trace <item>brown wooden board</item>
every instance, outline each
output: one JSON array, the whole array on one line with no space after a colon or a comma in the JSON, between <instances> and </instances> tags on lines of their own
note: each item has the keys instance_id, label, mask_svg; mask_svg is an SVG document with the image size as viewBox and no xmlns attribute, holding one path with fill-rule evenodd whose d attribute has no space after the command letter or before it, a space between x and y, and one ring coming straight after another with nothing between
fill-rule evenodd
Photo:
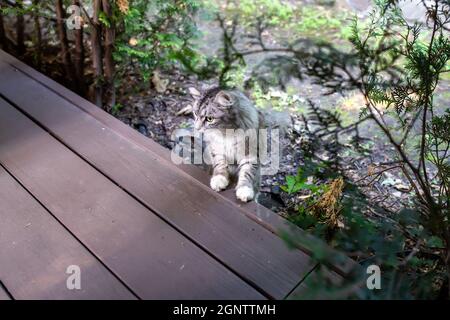
<instances>
[{"instance_id":1,"label":"brown wooden board","mask_svg":"<svg viewBox=\"0 0 450 320\"><path fill-rule=\"evenodd\" d=\"M289 238L290 244L300 249L314 257L339 275L347 278L354 277L362 273L360 266L358 263L341 252L337 251L320 239L299 228L284 218L265 207L255 202L251 202L241 205L234 195L234 190L225 190L222 195L237 205L240 205L245 212L256 221L263 225L269 230L281 236Z\"/></svg>"},{"instance_id":2,"label":"brown wooden board","mask_svg":"<svg viewBox=\"0 0 450 320\"><path fill-rule=\"evenodd\" d=\"M0 283L0 301L11 300L12 300L12 299L8 293L6 292L5 287L4 289Z\"/></svg>"},{"instance_id":3,"label":"brown wooden board","mask_svg":"<svg viewBox=\"0 0 450 320\"><path fill-rule=\"evenodd\" d=\"M344 278L339 275L325 266L322 265L315 268L311 273L287 298L289 300L327 300L348 299L352 293L353 294L360 290L357 284L346 283Z\"/></svg>"},{"instance_id":4,"label":"brown wooden board","mask_svg":"<svg viewBox=\"0 0 450 320\"><path fill-rule=\"evenodd\" d=\"M134 295L38 203L0 166L0 278L3 284L15 299L135 299ZM70 274L65 273L72 264L80 267L80 289L69 290L66 283ZM4 289L0 285L0 300L4 297L10 299Z\"/></svg>"},{"instance_id":5,"label":"brown wooden board","mask_svg":"<svg viewBox=\"0 0 450 320\"><path fill-rule=\"evenodd\" d=\"M99 108L87 100L71 91L53 80L45 76L2 50L0 50L0 60L6 62L24 73L38 82L56 93L77 107L88 113L100 122L122 136L145 148L147 148L167 160L170 160L170 152L165 148L151 139L146 137L135 130L130 130L130 127L113 116ZM196 167L191 165L180 164L176 166L192 176L200 179L205 177L203 171Z\"/></svg>"},{"instance_id":6,"label":"brown wooden board","mask_svg":"<svg viewBox=\"0 0 450 320\"><path fill-rule=\"evenodd\" d=\"M358 264L353 260L338 251L334 250L322 241L310 235L306 232L272 211L254 202L244 204L238 203L239 206L246 215L272 232L283 236L288 235L296 240L298 248L309 254L319 251L324 253L321 261L327 263L328 266L342 276L348 276L353 272L360 272ZM91 115L100 122L122 136L143 148L148 149L155 153L162 158L170 161L170 152L152 140L147 138L115 118L76 94L54 81L42 75L35 70L11 56L0 50L0 59L13 65L43 85L56 92L64 98ZM198 167L182 164L175 166L208 187L209 184L209 175ZM237 201L235 196L233 190L228 190L219 194L234 203Z\"/></svg>"},{"instance_id":7,"label":"brown wooden board","mask_svg":"<svg viewBox=\"0 0 450 320\"><path fill-rule=\"evenodd\" d=\"M290 250L282 240L264 227L248 218L238 207L179 169L150 149L143 147L111 129L75 106L70 102L6 63L0 61L0 92L59 139L66 144L99 170L162 217L235 272L274 298L284 298L312 268L311 259L304 253L299 250ZM27 94L22 94L18 89Z\"/></svg>"},{"instance_id":8,"label":"brown wooden board","mask_svg":"<svg viewBox=\"0 0 450 320\"><path fill-rule=\"evenodd\" d=\"M2 99L0 99L0 163L68 229L140 298L195 299L204 298L215 299L262 299L263 296L147 209L55 139Z\"/></svg>"}]
</instances>

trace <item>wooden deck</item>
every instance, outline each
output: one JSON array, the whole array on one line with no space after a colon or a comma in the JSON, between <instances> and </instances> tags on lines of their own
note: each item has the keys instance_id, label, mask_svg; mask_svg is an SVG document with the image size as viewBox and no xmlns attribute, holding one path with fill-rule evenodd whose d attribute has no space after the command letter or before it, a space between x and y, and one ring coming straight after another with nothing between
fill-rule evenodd
<instances>
[{"instance_id":1,"label":"wooden deck","mask_svg":"<svg viewBox=\"0 0 450 320\"><path fill-rule=\"evenodd\" d=\"M317 265L310 253L319 247L328 258L326 263L334 275L345 276L353 269L354 263L292 225L276 214L254 203L242 205L235 200L233 190L218 194L207 187L208 176L198 168L186 165L176 166L171 162L169 151L130 128L85 100L0 50L0 299L284 299L305 289L303 280L312 273ZM75 264L81 269L81 290L68 290L66 268ZM298 249L290 249L278 235L287 232L304 242Z\"/></svg>"}]
</instances>

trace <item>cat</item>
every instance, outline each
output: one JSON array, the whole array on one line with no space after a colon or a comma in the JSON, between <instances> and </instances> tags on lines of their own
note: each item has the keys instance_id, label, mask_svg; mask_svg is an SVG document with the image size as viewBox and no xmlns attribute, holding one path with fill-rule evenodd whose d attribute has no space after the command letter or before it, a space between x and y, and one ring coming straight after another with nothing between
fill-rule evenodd
<instances>
[{"instance_id":1,"label":"cat","mask_svg":"<svg viewBox=\"0 0 450 320\"><path fill-rule=\"evenodd\" d=\"M210 181L210 187L217 192L224 190L229 186L232 178L238 178L235 189L237 199L247 202L255 199L259 191L260 181L260 163L258 155L258 129L266 128L268 124L265 114L256 108L250 99L241 92L237 90L213 87L198 95L192 107L192 111L194 115L194 130L202 133L207 146L207 151L211 160L212 174ZM229 128L241 132L247 132L256 133L246 145L246 136L241 134L228 135ZM240 146L245 146L243 151Z\"/></svg>"}]
</instances>

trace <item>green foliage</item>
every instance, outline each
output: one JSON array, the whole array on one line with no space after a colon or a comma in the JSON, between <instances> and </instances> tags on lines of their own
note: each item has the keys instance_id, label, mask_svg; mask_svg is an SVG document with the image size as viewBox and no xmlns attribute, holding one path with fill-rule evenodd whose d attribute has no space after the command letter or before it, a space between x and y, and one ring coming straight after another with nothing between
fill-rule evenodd
<instances>
[{"instance_id":1,"label":"green foliage","mask_svg":"<svg viewBox=\"0 0 450 320\"><path fill-rule=\"evenodd\" d=\"M111 109L111 113L114 115L118 113L123 107L123 105L119 103L115 104L114 104Z\"/></svg>"},{"instance_id":2,"label":"green foliage","mask_svg":"<svg viewBox=\"0 0 450 320\"><path fill-rule=\"evenodd\" d=\"M304 35L317 36L321 36L332 33L338 30L343 27L346 17L346 15L341 13L337 15L333 12L311 6L302 6L298 14L297 22L294 27L297 32ZM344 34L338 34L342 37Z\"/></svg>"},{"instance_id":3,"label":"green foliage","mask_svg":"<svg viewBox=\"0 0 450 320\"><path fill-rule=\"evenodd\" d=\"M102 23L105 27L110 28L111 26L111 22L108 18L106 14L102 11L99 14L99 19L100 23Z\"/></svg>"},{"instance_id":4,"label":"green foliage","mask_svg":"<svg viewBox=\"0 0 450 320\"><path fill-rule=\"evenodd\" d=\"M429 281L438 281L443 273L428 274L427 270L436 266L436 261L426 256L412 255L408 245L411 237L422 239L423 246L431 250L442 247L443 243L441 239L428 233L421 225L419 212L409 209L404 209L395 216L387 219L382 215L367 219L367 211L378 212L383 210L368 203L363 193L353 184L347 181L344 191L340 199L339 225L330 225L327 220L314 214L312 208L327 190L329 185L327 181L320 183L324 176L332 177L332 169L323 163L306 162L309 173L300 169L296 176L286 176L286 184L281 188L286 192L301 195L304 200L296 206L295 213L291 212L289 219L297 225L317 236L325 239L337 249L357 258L363 268L373 264L379 265L382 269L382 281L383 290L370 291L364 289L365 281L359 285L357 290L347 290L359 283L362 279L358 278L343 283L336 287L328 283L328 278L319 274L310 285L311 289L307 293L311 298L319 296L333 298L384 299L407 299L436 296L436 288ZM287 239L291 245L295 247L295 239ZM308 176L311 183L308 183Z\"/></svg>"},{"instance_id":5,"label":"green foliage","mask_svg":"<svg viewBox=\"0 0 450 320\"><path fill-rule=\"evenodd\" d=\"M287 44L292 39L300 38L311 39L320 43L326 40L344 40L348 33L344 27L348 24L346 20L348 13L340 13L336 15L334 11L322 6L307 5L279 0L246 0L242 1L232 0L225 3L217 0L205 0L206 4L217 17L223 32L223 45L215 59L214 71L210 71L208 75L219 74L219 81L223 86L243 87L248 84L243 82L245 77L240 77L246 65L245 57L252 51L251 49L260 46L263 52L268 46L277 47L281 44ZM275 76L286 72L288 70L280 69L274 64L271 74ZM237 47L252 48L247 52L241 52ZM239 43L241 39L246 39L245 43Z\"/></svg>"},{"instance_id":6,"label":"green foliage","mask_svg":"<svg viewBox=\"0 0 450 320\"><path fill-rule=\"evenodd\" d=\"M190 41L200 35L193 19L200 6L200 2L196 0L144 1L138 0L132 2L129 10L123 18L124 31L118 38L114 59L124 68L129 67L130 63L136 66L144 80L148 80L155 68L169 68L178 62L192 71L202 58Z\"/></svg>"},{"instance_id":7,"label":"green foliage","mask_svg":"<svg viewBox=\"0 0 450 320\"><path fill-rule=\"evenodd\" d=\"M368 110L373 113L379 113L379 104L383 102L391 116L397 120L398 126L404 133L403 141L395 141L394 135L383 119L379 119L379 124L397 150L399 157L405 164L405 174L415 177L410 181L417 193L417 197L428 207L423 214L432 220L438 219L444 230L439 232L446 237L448 220L442 220L442 215L450 212L447 199L450 195L448 191L448 177L445 173L450 157L448 150L450 146L448 138L448 112L441 116L435 115L434 94L442 72L446 70L450 57L450 41L444 27L446 17L436 18L429 38L421 40L419 36L423 27L417 23L412 25L403 20L396 9L392 7L378 12L378 17L374 12L372 24L366 31L366 39L361 41L360 32L355 22L353 42L361 60L363 80L365 84L363 92L369 101ZM418 118L422 119L420 131L421 140L418 147L419 155L410 154L402 145ZM399 79L393 81L384 72L386 68L395 65L398 61L402 62L405 71ZM439 1L435 10L446 10L450 4ZM437 171L437 179L432 183L428 182L433 178L428 171ZM375 55L383 48L390 48L381 55ZM436 187L441 191L435 196L432 190ZM388 4L381 2L382 9ZM427 226L437 232L434 226ZM418 158L415 165L412 161Z\"/></svg>"},{"instance_id":8,"label":"green foliage","mask_svg":"<svg viewBox=\"0 0 450 320\"><path fill-rule=\"evenodd\" d=\"M352 24L350 40L353 45L359 73L356 86L364 96L367 106L362 110L361 115L372 119L396 152L395 167L379 168L385 171L400 169L414 192L415 204L387 217L385 210L368 203L356 187L348 183L341 200L340 226L323 233L323 223L316 219L311 209L321 199L313 194L296 209L293 221L319 235L325 236L331 244L359 259L362 264L374 263L381 266L385 290L369 292L358 298L432 298L449 296L450 268L448 257L450 250L450 152L450 112L437 109L434 102L434 93L443 75L447 73L450 56L450 43L448 29L450 3L438 0L430 9L428 27L419 23L411 24L404 20L396 5L391 1L377 1L378 5L366 22L362 23L355 19ZM288 177L283 190L288 192L303 191L302 180L297 177ZM417 143L415 148L407 148L411 142ZM317 71L316 77L324 75Z\"/></svg>"},{"instance_id":9,"label":"green foliage","mask_svg":"<svg viewBox=\"0 0 450 320\"><path fill-rule=\"evenodd\" d=\"M239 21L240 26L249 30L255 27L257 21L263 21L265 28L272 28L279 32L275 32L271 35L277 37L283 36L280 34L289 32L289 36L294 37L296 36L329 37L333 30L337 31L341 27L345 24L346 14L342 13L337 14L333 11L327 8L315 5L296 4L288 1L272 0L246 0L234 1L228 1L222 13L228 20L234 19Z\"/></svg>"},{"instance_id":10,"label":"green foliage","mask_svg":"<svg viewBox=\"0 0 450 320\"><path fill-rule=\"evenodd\" d=\"M281 0L233 0L228 2L224 9L223 14L230 19L238 19L243 27L248 28L252 27L256 19L257 20L262 20L268 25L282 28L286 26L293 17L295 8L292 4L280 1Z\"/></svg>"},{"instance_id":11,"label":"green foliage","mask_svg":"<svg viewBox=\"0 0 450 320\"><path fill-rule=\"evenodd\" d=\"M301 169L298 169L297 175L293 176L286 176L286 185L281 186L281 189L289 194L296 193L302 190L308 190L315 194L320 193L318 192L323 192L324 187L319 185L319 186L313 183L308 183L308 177L307 172Z\"/></svg>"},{"instance_id":12,"label":"green foliage","mask_svg":"<svg viewBox=\"0 0 450 320\"><path fill-rule=\"evenodd\" d=\"M48 10L49 1L40 1L35 3L30 1L26 1L20 0L22 1L15 1L16 5L15 6L2 4L0 0L0 14L7 16L12 16L27 15L31 14L35 15L49 19L54 19L54 13Z\"/></svg>"},{"instance_id":13,"label":"green foliage","mask_svg":"<svg viewBox=\"0 0 450 320\"><path fill-rule=\"evenodd\" d=\"M278 89L272 87L265 91L258 83L253 83L251 87L251 96L257 107L264 108L262 109L269 108L278 111L282 111L288 109L296 111L302 107L303 103L299 96L296 94L291 94L282 90Z\"/></svg>"}]
</instances>

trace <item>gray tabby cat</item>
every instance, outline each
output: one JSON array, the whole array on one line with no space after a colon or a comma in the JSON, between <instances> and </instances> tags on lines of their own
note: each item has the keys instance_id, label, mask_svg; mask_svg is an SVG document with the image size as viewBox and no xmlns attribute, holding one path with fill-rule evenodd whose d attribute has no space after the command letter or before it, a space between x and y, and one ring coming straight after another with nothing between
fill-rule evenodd
<instances>
[{"instance_id":1,"label":"gray tabby cat","mask_svg":"<svg viewBox=\"0 0 450 320\"><path fill-rule=\"evenodd\" d=\"M226 90L216 87L206 91L196 100L193 106L193 111L195 122L195 129L203 133L211 161L212 169L212 176L210 182L211 188L216 191L224 190L230 183L232 177L237 176L236 197L244 202L254 200L259 189L260 179L260 166L257 149L258 142L254 147L247 146L245 152L237 152L239 142L245 144L245 137L238 135L231 137L226 135L227 129L257 129L264 128L264 115L258 111L250 100L242 93L236 90ZM255 138L257 139L257 130L253 130L256 134Z\"/></svg>"}]
</instances>

